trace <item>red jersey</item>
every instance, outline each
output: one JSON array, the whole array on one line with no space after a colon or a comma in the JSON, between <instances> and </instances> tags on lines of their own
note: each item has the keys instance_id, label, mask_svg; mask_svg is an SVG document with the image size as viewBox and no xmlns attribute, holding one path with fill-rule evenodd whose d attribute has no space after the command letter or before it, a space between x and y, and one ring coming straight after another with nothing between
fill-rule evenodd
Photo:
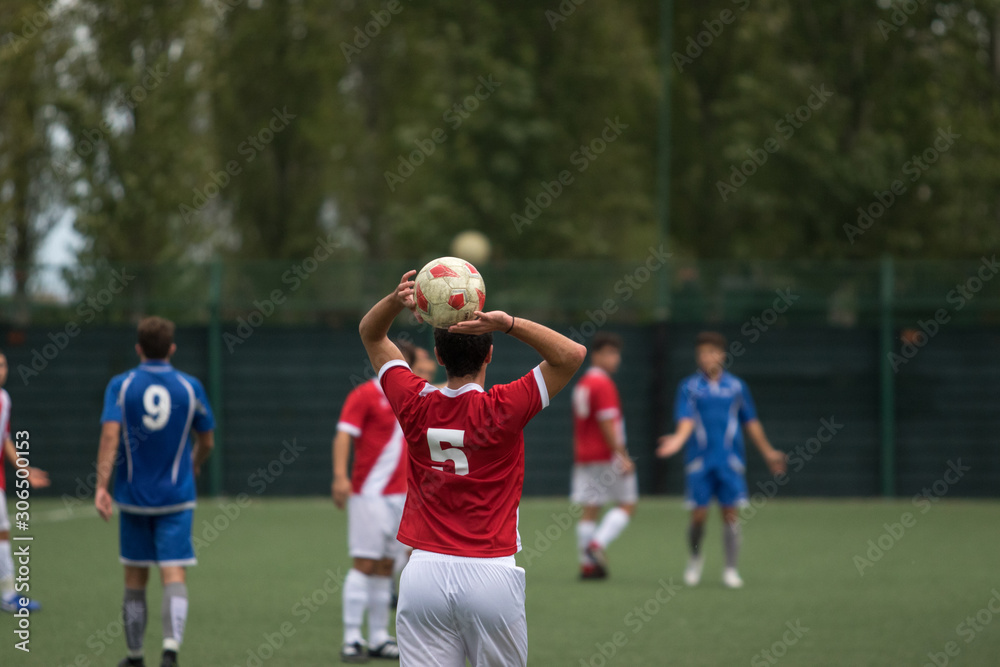
<instances>
[{"instance_id":1,"label":"red jersey","mask_svg":"<svg viewBox=\"0 0 1000 667\"><path fill-rule=\"evenodd\" d=\"M438 389L412 373L402 360L391 361L382 367L378 376L406 436L409 489L398 534L399 541L414 548L456 556L486 558L515 555L521 548L517 525L524 473L524 451L523 428L533 416L548 405L548 393L539 367L510 384L493 386L487 393L477 384L468 384L459 389Z\"/></svg>"},{"instance_id":2,"label":"red jersey","mask_svg":"<svg viewBox=\"0 0 1000 667\"><path fill-rule=\"evenodd\" d=\"M10 428L11 400L8 392L4 389L0 388L0 493L5 492L5 456L2 449L4 442L10 438Z\"/></svg>"},{"instance_id":3,"label":"red jersey","mask_svg":"<svg viewBox=\"0 0 1000 667\"><path fill-rule=\"evenodd\" d=\"M354 460L352 474L352 489L355 494L374 496L406 493L405 467L403 461L403 435L392 409L379 384L374 378L350 392L343 407L337 429L354 437Z\"/></svg>"},{"instance_id":4,"label":"red jersey","mask_svg":"<svg viewBox=\"0 0 1000 667\"><path fill-rule=\"evenodd\" d=\"M616 386L610 376L600 368L590 367L573 389L572 399L574 416L574 446L575 462L581 464L589 463L608 462L612 460L613 454L610 443L606 441L599 422L608 419L613 419L620 438L624 441L619 395Z\"/></svg>"}]
</instances>

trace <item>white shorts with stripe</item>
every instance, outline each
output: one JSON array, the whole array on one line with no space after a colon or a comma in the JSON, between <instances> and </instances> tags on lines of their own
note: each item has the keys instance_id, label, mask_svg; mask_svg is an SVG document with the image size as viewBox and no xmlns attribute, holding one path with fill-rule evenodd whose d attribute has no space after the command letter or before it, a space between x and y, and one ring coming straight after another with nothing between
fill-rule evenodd
<instances>
[{"instance_id":1,"label":"white shorts with stripe","mask_svg":"<svg viewBox=\"0 0 1000 667\"><path fill-rule=\"evenodd\" d=\"M572 503L584 506L602 506L610 502L621 504L635 504L638 499L638 486L635 471L628 474L621 474L617 466L610 462L606 463L596 463L576 464L573 469L571 495Z\"/></svg>"},{"instance_id":2,"label":"white shorts with stripe","mask_svg":"<svg viewBox=\"0 0 1000 667\"><path fill-rule=\"evenodd\" d=\"M525 610L525 572L516 566L514 556L495 558L468 558L415 550L401 576L396 625L401 667L465 667L467 658L473 667L524 667L527 663L527 630Z\"/></svg>"},{"instance_id":3,"label":"white shorts with stripe","mask_svg":"<svg viewBox=\"0 0 1000 667\"><path fill-rule=\"evenodd\" d=\"M395 558L406 548L396 539L401 519L406 494L374 495L352 494L348 502L348 541L349 555L353 558L363 558L377 560L388 558Z\"/></svg>"}]
</instances>

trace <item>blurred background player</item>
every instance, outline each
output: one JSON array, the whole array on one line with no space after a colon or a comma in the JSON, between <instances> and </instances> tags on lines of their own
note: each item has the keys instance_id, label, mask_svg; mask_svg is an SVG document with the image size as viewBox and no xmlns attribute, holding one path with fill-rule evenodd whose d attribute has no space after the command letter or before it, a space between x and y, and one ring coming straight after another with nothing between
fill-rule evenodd
<instances>
[{"instance_id":1,"label":"blurred background player","mask_svg":"<svg viewBox=\"0 0 1000 667\"><path fill-rule=\"evenodd\" d=\"M16 466L17 454L11 435L10 423L12 408L11 398L4 388L8 374L8 366L5 354L0 350L0 610L13 613L23 609L36 612L41 608L39 603L21 595L15 590L15 571L10 540L10 524L6 506L5 475L4 459L9 460L12 466ZM45 471L29 466L27 470L27 483L34 488L44 488L49 486L49 479Z\"/></svg>"},{"instance_id":2,"label":"blurred background player","mask_svg":"<svg viewBox=\"0 0 1000 667\"><path fill-rule=\"evenodd\" d=\"M625 431L618 390L612 378L621 364L622 338L615 334L599 332L592 339L590 346L591 366L575 386L572 397L574 420L574 452L575 462L572 478L571 501L582 506L582 513L576 527L582 579L597 579L607 577L605 548L619 536L628 524L638 498L638 488L634 465L626 449ZM601 508L611 501L618 505L608 511L598 526L597 521Z\"/></svg>"},{"instance_id":3,"label":"blurred background player","mask_svg":"<svg viewBox=\"0 0 1000 667\"><path fill-rule=\"evenodd\" d=\"M194 377L173 368L169 360L176 350L173 322L154 316L139 321L136 350L141 362L136 368L114 377L106 388L98 462L95 507L106 522L114 510L108 488L113 467L115 471L114 500L120 508L120 560L124 566L125 584L123 615L128 654L118 667L143 665L143 643L147 614L145 593L150 566L158 565L164 590L162 605L163 645L161 667L176 665L187 616L188 604L185 568L196 563L192 540L192 523L196 497L195 477L214 445L214 419L202 384ZM198 440L192 448L192 430Z\"/></svg>"},{"instance_id":4,"label":"blurred background player","mask_svg":"<svg viewBox=\"0 0 1000 667\"><path fill-rule=\"evenodd\" d=\"M344 662L362 662L369 657L397 659L399 655L395 640L388 633L393 575L407 561L405 548L396 538L405 499L406 485L404 462L403 433L376 378L350 391L342 409L333 446L333 500L338 508L348 507L348 548L354 564L345 579L343 591L344 636L341 657ZM408 341L397 340L396 344L410 367L420 366L426 380L433 380L437 365L428 366L429 354ZM366 609L368 613L368 643L362 638L361 628ZM352 444L355 452L352 474L347 473Z\"/></svg>"},{"instance_id":5,"label":"blurred background player","mask_svg":"<svg viewBox=\"0 0 1000 667\"><path fill-rule=\"evenodd\" d=\"M398 539L415 550L401 577L397 624L402 666L463 665L468 658L473 665L524 666L527 662L527 631L523 569L516 566L514 555L520 548L517 520L524 475L524 427L569 381L584 359L585 348L542 325L498 311L475 313L477 319L434 331L436 356L447 372L447 386L439 390L411 372L398 349L385 336L392 322L404 308L413 309L413 278L415 271L405 273L396 289L372 308L361 321L360 334L372 364L406 436L408 493ZM492 332L502 330L534 348L544 361L515 382L484 389L486 369L493 358Z\"/></svg>"},{"instance_id":6,"label":"blurred background player","mask_svg":"<svg viewBox=\"0 0 1000 667\"><path fill-rule=\"evenodd\" d=\"M722 582L731 589L744 586L737 567L741 536L737 507L748 502L745 477L746 457L740 426L744 427L773 474L786 472L785 454L771 446L758 419L750 392L745 382L724 370L727 344L724 335L714 332L702 332L696 338L695 349L698 372L682 380L678 388L675 404L676 431L660 438L657 454L661 457L670 457L687 444L685 464L686 480L686 504L693 509L688 533L690 560L684 574L685 584L695 587L700 581L703 565L701 544L710 501L714 495L722 509L725 563Z\"/></svg>"}]
</instances>

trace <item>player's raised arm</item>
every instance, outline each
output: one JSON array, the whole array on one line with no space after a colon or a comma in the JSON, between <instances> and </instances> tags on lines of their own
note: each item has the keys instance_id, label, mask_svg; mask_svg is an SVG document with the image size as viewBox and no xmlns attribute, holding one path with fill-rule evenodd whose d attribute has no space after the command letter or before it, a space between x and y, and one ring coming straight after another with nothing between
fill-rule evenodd
<instances>
[{"instance_id":1,"label":"player's raised arm","mask_svg":"<svg viewBox=\"0 0 1000 667\"><path fill-rule=\"evenodd\" d=\"M744 424L747 433L765 460L771 472L775 475L785 473L787 468L786 463L786 457L785 453L774 448L770 443L759 420L753 419Z\"/></svg>"},{"instance_id":2,"label":"player's raised arm","mask_svg":"<svg viewBox=\"0 0 1000 667\"><path fill-rule=\"evenodd\" d=\"M681 450L693 432L695 424L694 419L688 418L683 418L678 421L676 432L665 435L659 439L659 446L656 451L657 456L663 458L669 457Z\"/></svg>"},{"instance_id":3,"label":"player's raised arm","mask_svg":"<svg viewBox=\"0 0 1000 667\"><path fill-rule=\"evenodd\" d=\"M565 387L586 358L587 351L585 347L549 328L532 321L510 315L502 311L476 312L477 319L461 322L450 327L449 332L476 335L494 331L504 332L534 348L544 358L540 368L550 399Z\"/></svg>"},{"instance_id":4,"label":"player's raised arm","mask_svg":"<svg viewBox=\"0 0 1000 667\"><path fill-rule=\"evenodd\" d=\"M405 360L398 347L386 336L394 319L405 309L415 310L415 305L413 297L414 287L413 277L417 271L412 270L405 273L394 291L375 304L362 320L359 326L359 333L376 374L384 364L394 359Z\"/></svg>"}]
</instances>

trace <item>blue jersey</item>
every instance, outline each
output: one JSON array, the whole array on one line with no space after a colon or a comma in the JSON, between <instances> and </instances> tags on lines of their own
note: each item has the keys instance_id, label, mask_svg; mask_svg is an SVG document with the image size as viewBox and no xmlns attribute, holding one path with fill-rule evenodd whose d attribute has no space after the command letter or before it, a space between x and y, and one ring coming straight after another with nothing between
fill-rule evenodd
<instances>
[{"instance_id":1,"label":"blue jersey","mask_svg":"<svg viewBox=\"0 0 1000 667\"><path fill-rule=\"evenodd\" d=\"M192 459L192 431L205 432L214 429L214 419L203 387L197 379L175 369L166 361L150 360L112 379L106 390L101 422L117 422L121 424L121 435L116 463L114 498L123 511L145 514L164 514L195 507L196 489Z\"/></svg>"},{"instance_id":2,"label":"blue jersey","mask_svg":"<svg viewBox=\"0 0 1000 667\"><path fill-rule=\"evenodd\" d=\"M741 425L757 418L754 404L746 384L738 378L724 371L715 383L699 372L684 379L679 385L675 403L675 419L693 418L696 427L685 448L688 473L702 468L709 469L727 466L741 472L745 469L746 461Z\"/></svg>"}]
</instances>

